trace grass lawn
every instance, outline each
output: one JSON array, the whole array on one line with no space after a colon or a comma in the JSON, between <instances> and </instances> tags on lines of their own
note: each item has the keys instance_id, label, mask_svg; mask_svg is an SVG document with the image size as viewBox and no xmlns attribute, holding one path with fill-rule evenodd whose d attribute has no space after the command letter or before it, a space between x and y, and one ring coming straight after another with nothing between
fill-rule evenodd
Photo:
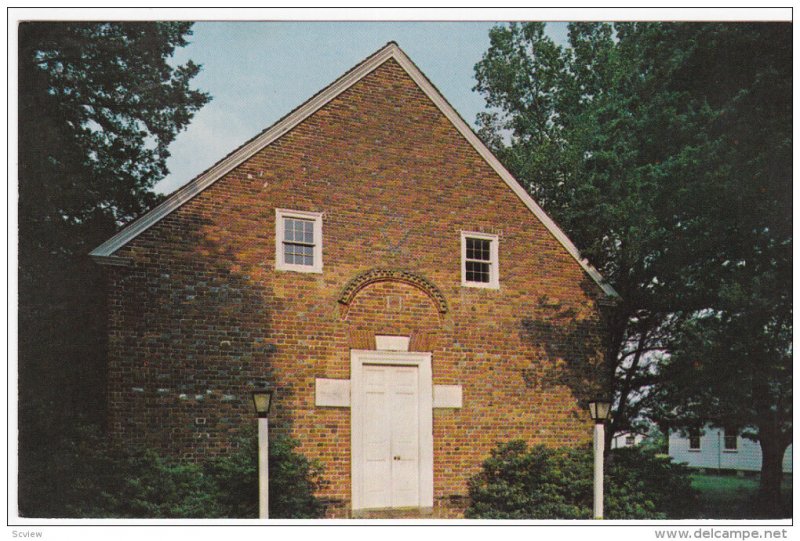
<instances>
[{"instance_id":1,"label":"grass lawn","mask_svg":"<svg viewBox=\"0 0 800 541\"><path fill-rule=\"evenodd\" d=\"M739 477L734 475L704 474L692 474L692 485L700 494L700 505L697 518L714 519L750 519L769 518L759 515L755 509L754 502L758 488L759 480L758 476ZM781 518L792 518L792 476L784 476L782 491L783 502Z\"/></svg>"}]
</instances>

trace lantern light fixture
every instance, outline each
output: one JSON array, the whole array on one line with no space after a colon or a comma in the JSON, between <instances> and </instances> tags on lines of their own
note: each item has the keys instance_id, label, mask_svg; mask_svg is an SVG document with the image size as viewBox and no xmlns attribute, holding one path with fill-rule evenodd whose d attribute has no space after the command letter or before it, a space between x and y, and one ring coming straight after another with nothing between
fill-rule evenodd
<instances>
[{"instance_id":1,"label":"lantern light fixture","mask_svg":"<svg viewBox=\"0 0 800 541\"><path fill-rule=\"evenodd\" d=\"M264 418L268 416L270 412L274 390L265 389L263 390L253 391L252 395L254 407L257 415L260 418Z\"/></svg>"},{"instance_id":2,"label":"lantern light fixture","mask_svg":"<svg viewBox=\"0 0 800 541\"><path fill-rule=\"evenodd\" d=\"M597 423L601 423L607 420L609 416L611 406L611 402L609 400L600 398L589 401L589 409L592 419Z\"/></svg>"}]
</instances>

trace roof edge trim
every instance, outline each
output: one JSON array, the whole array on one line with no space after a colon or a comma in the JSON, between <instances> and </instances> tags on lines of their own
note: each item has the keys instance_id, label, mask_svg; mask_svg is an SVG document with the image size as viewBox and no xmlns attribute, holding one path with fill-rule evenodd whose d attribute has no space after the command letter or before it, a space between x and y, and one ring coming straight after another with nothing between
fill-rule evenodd
<instances>
[{"instance_id":1,"label":"roof edge trim","mask_svg":"<svg viewBox=\"0 0 800 541\"><path fill-rule=\"evenodd\" d=\"M542 223L608 296L619 297L618 293L586 259L581 256L578 249L561 229L529 195L512 174L508 171L440 93L398 46L396 59L417 84L475 149L483 159L487 162L529 209Z\"/></svg>"},{"instance_id":2,"label":"roof edge trim","mask_svg":"<svg viewBox=\"0 0 800 541\"><path fill-rule=\"evenodd\" d=\"M120 257L111 255L107 256L101 256L90 254L91 257L97 264L105 266L111 266L124 267L131 266L132 262L129 258Z\"/></svg>"},{"instance_id":3,"label":"roof edge trim","mask_svg":"<svg viewBox=\"0 0 800 541\"><path fill-rule=\"evenodd\" d=\"M249 141L190 182L180 188L160 204L140 217L131 222L116 234L91 252L91 256L109 256L201 192L262 149L289 131L384 62L392 56L397 46L389 44L328 86L264 132Z\"/></svg>"}]
</instances>

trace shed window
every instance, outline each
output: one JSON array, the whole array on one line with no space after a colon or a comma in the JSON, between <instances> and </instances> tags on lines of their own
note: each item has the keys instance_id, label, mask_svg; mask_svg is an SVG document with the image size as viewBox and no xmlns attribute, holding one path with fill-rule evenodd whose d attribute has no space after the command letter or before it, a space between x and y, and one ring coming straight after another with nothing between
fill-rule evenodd
<instances>
[{"instance_id":1,"label":"shed window","mask_svg":"<svg viewBox=\"0 0 800 541\"><path fill-rule=\"evenodd\" d=\"M725 428L724 433L724 450L729 451L736 451L738 448L738 431L734 429L730 428Z\"/></svg>"},{"instance_id":2,"label":"shed window","mask_svg":"<svg viewBox=\"0 0 800 541\"><path fill-rule=\"evenodd\" d=\"M700 450L700 433L699 429L691 429L689 432L689 450Z\"/></svg>"}]
</instances>

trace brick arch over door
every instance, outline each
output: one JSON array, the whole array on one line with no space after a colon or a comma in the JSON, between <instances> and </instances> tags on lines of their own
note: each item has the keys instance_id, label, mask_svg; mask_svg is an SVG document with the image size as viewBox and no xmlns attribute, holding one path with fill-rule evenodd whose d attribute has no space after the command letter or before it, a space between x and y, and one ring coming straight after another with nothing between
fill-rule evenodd
<instances>
[{"instance_id":1,"label":"brick arch over door","mask_svg":"<svg viewBox=\"0 0 800 541\"><path fill-rule=\"evenodd\" d=\"M343 306L342 318L347 322L350 335L350 348L355 349L375 349L375 334L410 336L409 351L432 351L440 334L443 317L447 310L447 305L443 296L436 286L423 277L407 271L393 271L381 269L376 269L357 275L343 290L339 299Z\"/></svg>"},{"instance_id":2,"label":"brick arch over door","mask_svg":"<svg viewBox=\"0 0 800 541\"><path fill-rule=\"evenodd\" d=\"M415 287L429 296L440 314L445 314L448 310L447 303L443 294L434 284L422 275L410 271L395 269L387 269L375 268L361 273L349 281L345 286L339 296L339 302L348 307L360 290L371 284L390 281L405 283Z\"/></svg>"}]
</instances>

